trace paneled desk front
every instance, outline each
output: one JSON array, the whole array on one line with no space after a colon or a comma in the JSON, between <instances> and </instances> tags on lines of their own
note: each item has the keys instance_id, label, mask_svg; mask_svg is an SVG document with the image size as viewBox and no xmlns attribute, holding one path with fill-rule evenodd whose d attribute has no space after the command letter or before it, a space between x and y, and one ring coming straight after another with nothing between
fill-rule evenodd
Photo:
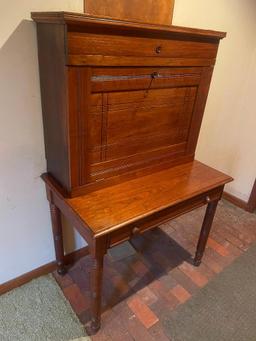
<instances>
[{"instance_id":1,"label":"paneled desk front","mask_svg":"<svg viewBox=\"0 0 256 341\"><path fill-rule=\"evenodd\" d=\"M225 186L232 178L195 160L194 156L213 69L220 39L225 38L225 33L171 26L162 26L119 21L63 12L47 13L33 13L32 17L37 23L39 60L47 167L48 173L43 175L50 204L58 270L60 274L65 272L61 220L61 212L67 217L87 242L93 259L92 284L92 319L90 328L92 333L100 328L103 259L107 249L179 215L206 204L207 208L195 256L195 265L200 265L218 202Z\"/></svg>"}]
</instances>

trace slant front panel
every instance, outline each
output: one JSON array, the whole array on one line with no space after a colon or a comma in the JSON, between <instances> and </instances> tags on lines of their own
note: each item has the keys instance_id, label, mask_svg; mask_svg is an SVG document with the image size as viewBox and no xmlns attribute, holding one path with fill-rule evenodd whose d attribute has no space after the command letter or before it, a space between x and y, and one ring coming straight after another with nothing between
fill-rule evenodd
<instances>
[{"instance_id":1,"label":"slant front panel","mask_svg":"<svg viewBox=\"0 0 256 341\"><path fill-rule=\"evenodd\" d=\"M155 164L168 163L183 158L186 154L190 126L192 118L194 105L201 76L201 68L161 68L157 69L145 68L129 69L125 68L107 69L94 69L86 73L85 68L74 69L77 75L80 96L79 113L78 120L87 122L79 122L78 126L84 126L86 130L81 135L77 131L78 144L81 152L87 155L85 168L80 163L80 173L84 173L80 177L81 185L88 183L105 179L117 175L147 167ZM89 74L90 79L90 95L87 105L83 104L83 93L87 88L83 87L89 80L82 79ZM83 158L79 158L81 163Z\"/></svg>"}]
</instances>

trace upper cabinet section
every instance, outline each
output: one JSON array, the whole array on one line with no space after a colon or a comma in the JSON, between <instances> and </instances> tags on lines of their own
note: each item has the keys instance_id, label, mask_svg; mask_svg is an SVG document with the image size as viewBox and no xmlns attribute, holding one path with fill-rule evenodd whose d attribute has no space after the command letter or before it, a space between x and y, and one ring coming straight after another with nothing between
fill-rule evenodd
<instances>
[{"instance_id":1,"label":"upper cabinet section","mask_svg":"<svg viewBox=\"0 0 256 341\"><path fill-rule=\"evenodd\" d=\"M32 17L37 23L38 51L47 166L47 170L71 196L75 196L162 169L193 160L220 39L224 38L226 34L221 32L162 25L146 24L86 16L88 15L61 12L33 13Z\"/></svg>"},{"instance_id":2,"label":"upper cabinet section","mask_svg":"<svg viewBox=\"0 0 256 341\"><path fill-rule=\"evenodd\" d=\"M66 65L105 66L209 66L214 65L218 47L219 40L225 37L226 33L221 32L189 28L163 25L146 24L93 17L82 14L78 14L62 12L51 12L49 13L32 13L32 17L37 23L63 24L62 28L64 32L63 50L65 54Z\"/></svg>"}]
</instances>

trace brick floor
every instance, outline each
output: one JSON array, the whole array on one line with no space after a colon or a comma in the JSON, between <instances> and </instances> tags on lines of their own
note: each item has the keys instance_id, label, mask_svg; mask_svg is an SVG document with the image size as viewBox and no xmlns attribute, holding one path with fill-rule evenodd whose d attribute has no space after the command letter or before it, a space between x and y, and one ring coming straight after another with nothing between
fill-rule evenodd
<instances>
[{"instance_id":1,"label":"brick floor","mask_svg":"<svg viewBox=\"0 0 256 341\"><path fill-rule=\"evenodd\" d=\"M212 231L201 266L196 268L191 265L191 260L194 254L205 209L201 208L167 223L132 240L130 244L126 244L109 252L104 261L102 329L91 340L96 341L106 340L108 341L131 340L140 341L149 340L165 341L170 339L164 334L161 321L167 310L175 310L177 306L186 302L210 280L249 248L252 243L256 241L256 215L250 214L224 201L220 201ZM62 277L54 273L56 279L80 320L84 325L91 318L89 309L90 295L89 274L91 262L90 255L81 259L69 269L68 274Z\"/></svg>"}]
</instances>

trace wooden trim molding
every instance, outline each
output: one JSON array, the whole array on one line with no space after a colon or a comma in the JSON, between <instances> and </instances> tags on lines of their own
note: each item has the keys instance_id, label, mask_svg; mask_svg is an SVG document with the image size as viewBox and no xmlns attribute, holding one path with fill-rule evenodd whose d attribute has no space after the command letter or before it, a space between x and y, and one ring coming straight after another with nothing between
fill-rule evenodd
<instances>
[{"instance_id":1,"label":"wooden trim molding","mask_svg":"<svg viewBox=\"0 0 256 341\"><path fill-rule=\"evenodd\" d=\"M65 255L65 264L68 265L75 263L77 261L83 257L89 255L89 248L90 247L86 246L73 252L69 254Z\"/></svg>"},{"instance_id":2,"label":"wooden trim molding","mask_svg":"<svg viewBox=\"0 0 256 341\"><path fill-rule=\"evenodd\" d=\"M256 208L256 180L255 180L253 188L247 205L247 211L253 213Z\"/></svg>"},{"instance_id":3,"label":"wooden trim molding","mask_svg":"<svg viewBox=\"0 0 256 341\"><path fill-rule=\"evenodd\" d=\"M245 210L247 210L247 202L229 193L225 192L223 194L223 198L230 202L236 206Z\"/></svg>"},{"instance_id":4,"label":"wooden trim molding","mask_svg":"<svg viewBox=\"0 0 256 341\"><path fill-rule=\"evenodd\" d=\"M1 295L9 291L29 282L30 281L39 277L50 273L56 270L56 263L57 262L53 261L29 272L22 275L5 283L1 285L0 286L0 295ZM65 264L68 265L73 263L83 257L89 254L89 251L88 246L86 246L65 256Z\"/></svg>"},{"instance_id":5,"label":"wooden trim molding","mask_svg":"<svg viewBox=\"0 0 256 341\"><path fill-rule=\"evenodd\" d=\"M230 202L236 206L241 208L251 213L253 213L256 208L256 179L249 199L248 202L245 201L229 193L225 192L223 194L223 198Z\"/></svg>"}]
</instances>

